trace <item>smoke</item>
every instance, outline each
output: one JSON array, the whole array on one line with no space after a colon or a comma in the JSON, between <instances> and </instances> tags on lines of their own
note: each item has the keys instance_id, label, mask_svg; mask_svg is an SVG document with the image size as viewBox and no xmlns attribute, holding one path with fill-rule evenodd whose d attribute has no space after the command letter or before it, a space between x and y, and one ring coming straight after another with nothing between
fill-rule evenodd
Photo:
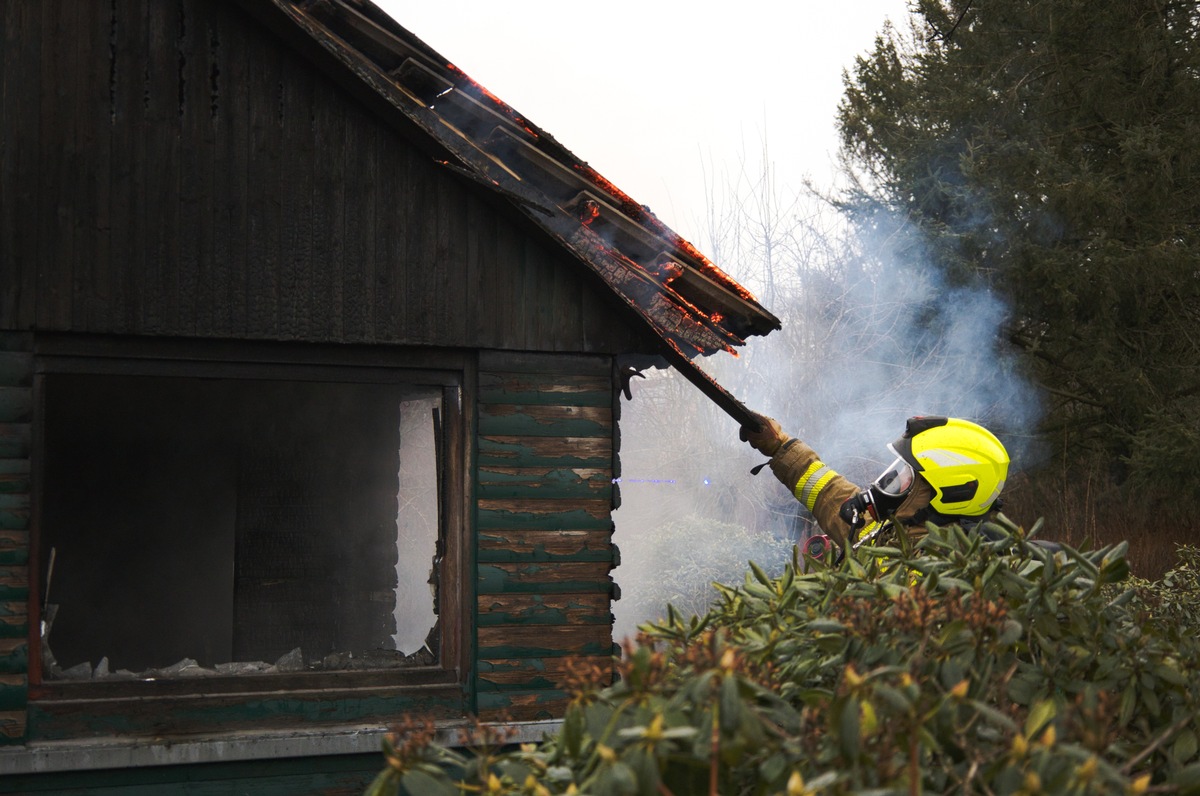
<instances>
[{"instance_id":1,"label":"smoke","mask_svg":"<svg viewBox=\"0 0 1200 796\"><path fill-rule=\"evenodd\" d=\"M901 257L886 242L847 238L845 231L797 234L798 219L789 230L766 224L789 241L807 240L808 248L755 245L753 251L773 251L774 261L754 264L736 257L737 277L761 295L772 294L764 303L784 321L784 329L765 338L752 338L739 358L714 357L700 363L750 408L778 419L786 433L809 442L829 465L858 484L868 483L892 457L886 446L902 434L906 418L916 415L950 415L974 420L993 430L1007 447L1017 470L1036 453L1030 448L1041 410L1037 390L1024 376L1016 353L1007 346L1003 330L1010 311L1001 297L987 287L950 285L910 249ZM650 380L634 382L634 400L623 405L623 503L615 518L623 564L613 573L629 600L615 604L618 638L666 609L652 602L668 581L674 592L686 593L689 574L677 565L680 556L668 539L681 520L694 526L690 547L710 550L715 543L741 547L738 563L711 580L741 583L747 559L783 566L774 543L799 541L814 530L810 516L766 469L756 478L748 471L764 459L738 440L736 424L673 373L657 372ZM750 538L728 533L728 522L752 532Z\"/></svg>"}]
</instances>

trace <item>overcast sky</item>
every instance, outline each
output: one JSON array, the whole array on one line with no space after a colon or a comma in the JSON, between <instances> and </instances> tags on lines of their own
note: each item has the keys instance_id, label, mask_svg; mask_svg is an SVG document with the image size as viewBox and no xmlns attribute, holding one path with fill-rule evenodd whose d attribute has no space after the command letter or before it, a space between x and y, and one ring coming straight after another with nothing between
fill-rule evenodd
<instances>
[{"instance_id":1,"label":"overcast sky","mask_svg":"<svg viewBox=\"0 0 1200 796\"><path fill-rule=\"evenodd\" d=\"M869 51L886 18L901 26L906 16L906 0L743 0L733 3L657 0L590 2L500 2L494 0L375 0L400 23L569 149L687 238L696 240L705 203L705 181L721 183L736 176L743 163L758 174L765 144L778 183L798 187L807 175L819 185L829 185L835 168L836 137L833 120L842 89L841 76L857 56Z\"/></svg>"}]
</instances>

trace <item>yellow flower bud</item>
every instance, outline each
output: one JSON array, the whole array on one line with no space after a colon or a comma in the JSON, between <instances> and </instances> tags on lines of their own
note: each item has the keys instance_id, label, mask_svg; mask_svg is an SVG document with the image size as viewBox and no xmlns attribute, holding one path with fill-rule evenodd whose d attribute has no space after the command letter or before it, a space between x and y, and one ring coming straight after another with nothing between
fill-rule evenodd
<instances>
[{"instance_id":1,"label":"yellow flower bud","mask_svg":"<svg viewBox=\"0 0 1200 796\"><path fill-rule=\"evenodd\" d=\"M864 682L864 678L858 674L853 665L848 665L844 671L844 677L846 681L851 688L856 688Z\"/></svg>"},{"instance_id":2,"label":"yellow flower bud","mask_svg":"<svg viewBox=\"0 0 1200 796\"><path fill-rule=\"evenodd\" d=\"M1097 758L1093 755L1080 765L1077 772L1078 778L1084 782L1088 782L1092 780L1097 772L1098 766Z\"/></svg>"},{"instance_id":3,"label":"yellow flower bud","mask_svg":"<svg viewBox=\"0 0 1200 796\"><path fill-rule=\"evenodd\" d=\"M877 715L872 703L868 701L863 701L860 705L860 737L867 738L873 735L876 731L878 727L878 722Z\"/></svg>"},{"instance_id":4,"label":"yellow flower bud","mask_svg":"<svg viewBox=\"0 0 1200 796\"><path fill-rule=\"evenodd\" d=\"M787 796L805 796L805 790L804 781L799 771L793 771L787 783Z\"/></svg>"},{"instance_id":5,"label":"yellow flower bud","mask_svg":"<svg viewBox=\"0 0 1200 796\"><path fill-rule=\"evenodd\" d=\"M498 794L502 792L503 786L499 778L493 773L489 773L487 784L487 792L491 794Z\"/></svg>"},{"instance_id":6,"label":"yellow flower bud","mask_svg":"<svg viewBox=\"0 0 1200 796\"><path fill-rule=\"evenodd\" d=\"M1012 747L1012 751L1015 756L1019 758L1025 757L1028 751L1028 743L1025 737L1018 733L1013 740Z\"/></svg>"},{"instance_id":7,"label":"yellow flower bud","mask_svg":"<svg viewBox=\"0 0 1200 796\"><path fill-rule=\"evenodd\" d=\"M1151 775L1148 773L1140 776L1131 783L1129 790L1135 796L1140 796L1147 791L1151 780Z\"/></svg>"},{"instance_id":8,"label":"yellow flower bud","mask_svg":"<svg viewBox=\"0 0 1200 796\"><path fill-rule=\"evenodd\" d=\"M615 751L610 747L603 744L597 744L597 753L602 760L609 763L614 762L617 758Z\"/></svg>"},{"instance_id":9,"label":"yellow flower bud","mask_svg":"<svg viewBox=\"0 0 1200 796\"><path fill-rule=\"evenodd\" d=\"M663 715L660 713L655 715L646 731L645 736L646 740L653 742L660 741L663 737L663 724L664 722Z\"/></svg>"},{"instance_id":10,"label":"yellow flower bud","mask_svg":"<svg viewBox=\"0 0 1200 796\"><path fill-rule=\"evenodd\" d=\"M1056 730L1054 725L1050 724L1043 733L1041 738L1040 743L1046 747L1052 747L1056 742Z\"/></svg>"},{"instance_id":11,"label":"yellow flower bud","mask_svg":"<svg viewBox=\"0 0 1200 796\"><path fill-rule=\"evenodd\" d=\"M720 668L727 673L732 671L735 666L736 656L733 648L728 648L722 655L720 662Z\"/></svg>"},{"instance_id":12,"label":"yellow flower bud","mask_svg":"<svg viewBox=\"0 0 1200 796\"><path fill-rule=\"evenodd\" d=\"M1023 787L1028 793L1035 794L1041 792L1042 785L1040 777L1036 772L1030 771L1024 776Z\"/></svg>"},{"instance_id":13,"label":"yellow flower bud","mask_svg":"<svg viewBox=\"0 0 1200 796\"><path fill-rule=\"evenodd\" d=\"M967 679L964 679L959 682L951 689L950 694L954 699L962 699L966 697L968 691L969 683Z\"/></svg>"}]
</instances>

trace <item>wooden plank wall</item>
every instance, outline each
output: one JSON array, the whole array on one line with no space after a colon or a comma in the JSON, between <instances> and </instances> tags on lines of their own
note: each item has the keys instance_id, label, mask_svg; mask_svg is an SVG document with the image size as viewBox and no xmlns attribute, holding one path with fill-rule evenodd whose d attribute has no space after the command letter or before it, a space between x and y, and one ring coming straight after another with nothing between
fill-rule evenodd
<instances>
[{"instance_id":1,"label":"wooden plank wall","mask_svg":"<svg viewBox=\"0 0 1200 796\"><path fill-rule=\"evenodd\" d=\"M30 493L30 438L32 411L32 380L33 358L28 349L26 336L0 333L0 743L20 743L25 737L28 656Z\"/></svg>"},{"instance_id":2,"label":"wooden plank wall","mask_svg":"<svg viewBox=\"0 0 1200 796\"><path fill-rule=\"evenodd\" d=\"M0 264L0 329L449 346L612 353L654 349L645 332L629 324L581 265L481 188L454 175L399 135L396 118L367 106L229 0L8 0L0 5Z\"/></svg>"},{"instance_id":3,"label":"wooden plank wall","mask_svg":"<svg viewBox=\"0 0 1200 796\"><path fill-rule=\"evenodd\" d=\"M561 718L568 698L560 686L570 657L610 669L613 651L611 602L615 588L610 574L618 555L611 541L614 500L614 396L611 358L518 355L483 352L479 370L477 489L477 592L477 711L484 720Z\"/></svg>"}]
</instances>

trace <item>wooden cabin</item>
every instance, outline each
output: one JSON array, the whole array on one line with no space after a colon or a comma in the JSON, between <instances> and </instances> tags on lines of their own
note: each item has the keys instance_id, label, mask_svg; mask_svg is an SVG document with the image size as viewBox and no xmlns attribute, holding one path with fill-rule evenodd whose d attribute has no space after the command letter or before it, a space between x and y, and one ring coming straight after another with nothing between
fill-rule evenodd
<instances>
[{"instance_id":1,"label":"wooden cabin","mask_svg":"<svg viewBox=\"0 0 1200 796\"><path fill-rule=\"evenodd\" d=\"M471 716L508 724L518 739L536 739L565 709L559 679L570 656L612 661L613 509L619 502L619 395L630 366L670 363L736 416L740 408L692 363L779 327L778 320L684 240L547 134L365 0L10 0L0 5L0 621L0 792L191 792L358 792L379 767L380 732L405 715L433 716L448 732Z\"/></svg>"}]
</instances>

